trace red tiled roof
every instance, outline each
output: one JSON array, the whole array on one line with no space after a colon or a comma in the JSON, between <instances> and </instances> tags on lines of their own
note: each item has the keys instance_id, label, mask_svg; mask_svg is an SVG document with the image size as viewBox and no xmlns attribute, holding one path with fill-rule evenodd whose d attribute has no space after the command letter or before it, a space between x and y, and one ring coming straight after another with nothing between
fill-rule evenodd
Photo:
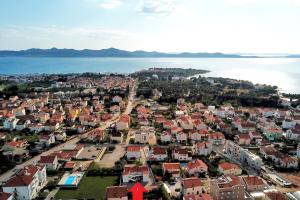
<instances>
[{"instance_id":1,"label":"red tiled roof","mask_svg":"<svg viewBox=\"0 0 300 200\"><path fill-rule=\"evenodd\" d=\"M219 164L219 168L220 168L224 170L236 169L240 169L241 168L237 165L232 163L226 162Z\"/></svg>"},{"instance_id":2,"label":"red tiled roof","mask_svg":"<svg viewBox=\"0 0 300 200\"><path fill-rule=\"evenodd\" d=\"M266 196L268 196L270 200L288 200L288 198L283 194L279 192L266 192L266 194L265 192Z\"/></svg>"},{"instance_id":3,"label":"red tiled roof","mask_svg":"<svg viewBox=\"0 0 300 200\"><path fill-rule=\"evenodd\" d=\"M50 156L41 156L40 161L40 163L53 163L55 159L57 156L53 156L49 155Z\"/></svg>"},{"instance_id":4,"label":"red tiled roof","mask_svg":"<svg viewBox=\"0 0 300 200\"><path fill-rule=\"evenodd\" d=\"M196 177L191 177L193 178L186 178L182 180L182 184L184 188L191 188L198 187L203 185L200 179Z\"/></svg>"},{"instance_id":5,"label":"red tiled roof","mask_svg":"<svg viewBox=\"0 0 300 200\"><path fill-rule=\"evenodd\" d=\"M8 180L4 185L4 187L11 187L26 186L30 185L33 179L34 175L38 172L39 168L39 167L31 165L26 167L20 171L15 175Z\"/></svg>"},{"instance_id":6,"label":"red tiled roof","mask_svg":"<svg viewBox=\"0 0 300 200\"><path fill-rule=\"evenodd\" d=\"M127 152L137 152L141 150L141 147L139 146L128 146L127 148Z\"/></svg>"},{"instance_id":7,"label":"red tiled roof","mask_svg":"<svg viewBox=\"0 0 300 200\"><path fill-rule=\"evenodd\" d=\"M155 155L159 155L166 154L167 153L165 148L161 147L154 147L153 150L153 154Z\"/></svg>"},{"instance_id":8,"label":"red tiled roof","mask_svg":"<svg viewBox=\"0 0 300 200\"><path fill-rule=\"evenodd\" d=\"M175 171L180 171L180 163L163 163L163 169L167 171L172 171L177 170Z\"/></svg>"},{"instance_id":9,"label":"red tiled roof","mask_svg":"<svg viewBox=\"0 0 300 200\"><path fill-rule=\"evenodd\" d=\"M256 176L246 176L248 177L243 177L244 182L248 185L253 186L260 185L264 185L264 183L262 179L260 177Z\"/></svg>"},{"instance_id":10,"label":"red tiled roof","mask_svg":"<svg viewBox=\"0 0 300 200\"><path fill-rule=\"evenodd\" d=\"M145 166L141 166L131 165L129 164L124 166L123 175L127 175L131 173L133 173L140 172L144 174L147 173L145 174L149 173L149 170L148 166L144 165Z\"/></svg>"},{"instance_id":11,"label":"red tiled roof","mask_svg":"<svg viewBox=\"0 0 300 200\"><path fill-rule=\"evenodd\" d=\"M75 167L76 163L74 162L66 162L64 166L65 169L73 169Z\"/></svg>"},{"instance_id":12,"label":"red tiled roof","mask_svg":"<svg viewBox=\"0 0 300 200\"><path fill-rule=\"evenodd\" d=\"M226 137L222 134L224 133L218 132L214 133L213 133L209 135L209 138L212 139L223 139Z\"/></svg>"},{"instance_id":13,"label":"red tiled roof","mask_svg":"<svg viewBox=\"0 0 300 200\"><path fill-rule=\"evenodd\" d=\"M191 170L191 169L200 167L201 168L207 168L207 166L202 160L198 159L195 159L197 160L188 163L187 165L187 169Z\"/></svg>"}]
</instances>

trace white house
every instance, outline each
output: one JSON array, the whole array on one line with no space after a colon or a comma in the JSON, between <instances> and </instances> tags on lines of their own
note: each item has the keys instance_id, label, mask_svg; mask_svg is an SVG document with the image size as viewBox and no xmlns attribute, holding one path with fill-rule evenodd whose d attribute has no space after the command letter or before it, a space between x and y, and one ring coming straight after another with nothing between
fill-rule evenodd
<instances>
[{"instance_id":1,"label":"white house","mask_svg":"<svg viewBox=\"0 0 300 200\"><path fill-rule=\"evenodd\" d=\"M182 179L182 187L183 195L200 195L202 192L202 188L204 184L201 181L198 177L192 177L190 178L186 178Z\"/></svg>"},{"instance_id":2,"label":"white house","mask_svg":"<svg viewBox=\"0 0 300 200\"><path fill-rule=\"evenodd\" d=\"M41 156L39 163L42 165L45 165L47 170L56 170L58 166L58 159L56 155L52 156L50 155L48 156Z\"/></svg>"},{"instance_id":3,"label":"white house","mask_svg":"<svg viewBox=\"0 0 300 200\"><path fill-rule=\"evenodd\" d=\"M119 120L116 124L116 129L119 130L125 130L129 129L130 122L130 118L129 115L122 115Z\"/></svg>"},{"instance_id":4,"label":"white house","mask_svg":"<svg viewBox=\"0 0 300 200\"><path fill-rule=\"evenodd\" d=\"M187 141L187 137L188 137L186 133L182 132L178 132L180 133L176 134L176 138L177 142L182 143Z\"/></svg>"},{"instance_id":5,"label":"white house","mask_svg":"<svg viewBox=\"0 0 300 200\"><path fill-rule=\"evenodd\" d=\"M168 157L167 151L166 148L160 147L152 147L154 148L150 151L149 160L159 161L163 161L167 159Z\"/></svg>"},{"instance_id":6,"label":"white house","mask_svg":"<svg viewBox=\"0 0 300 200\"><path fill-rule=\"evenodd\" d=\"M139 146L129 146L127 147L126 158L129 160L133 159L137 159L141 158L141 147Z\"/></svg>"},{"instance_id":7,"label":"white house","mask_svg":"<svg viewBox=\"0 0 300 200\"><path fill-rule=\"evenodd\" d=\"M140 166L132 165L127 164L127 165L124 166L124 169L122 175L122 179L124 183L127 183L131 181L135 181L139 180L143 182L147 182L150 180L149 169L147 165Z\"/></svg>"},{"instance_id":8,"label":"white house","mask_svg":"<svg viewBox=\"0 0 300 200\"><path fill-rule=\"evenodd\" d=\"M172 138L172 136L170 132L169 131L165 131L163 132L162 132L160 137L161 141L161 142L166 143L171 142Z\"/></svg>"},{"instance_id":9,"label":"white house","mask_svg":"<svg viewBox=\"0 0 300 200\"><path fill-rule=\"evenodd\" d=\"M192 159L192 157L186 149L177 148L172 151L172 156L174 160L183 161L191 161Z\"/></svg>"},{"instance_id":10,"label":"white house","mask_svg":"<svg viewBox=\"0 0 300 200\"><path fill-rule=\"evenodd\" d=\"M210 142L199 142L195 144L194 144L193 148L194 154L198 155L202 155L206 156L210 154L212 151L212 143Z\"/></svg>"},{"instance_id":11,"label":"white house","mask_svg":"<svg viewBox=\"0 0 300 200\"><path fill-rule=\"evenodd\" d=\"M7 182L4 183L3 188L3 192L12 194L14 195L14 199L19 200L30 200L36 197L41 189L46 185L47 181L46 169L45 165L44 167L30 165L25 167L16 174L10 178Z\"/></svg>"}]
</instances>

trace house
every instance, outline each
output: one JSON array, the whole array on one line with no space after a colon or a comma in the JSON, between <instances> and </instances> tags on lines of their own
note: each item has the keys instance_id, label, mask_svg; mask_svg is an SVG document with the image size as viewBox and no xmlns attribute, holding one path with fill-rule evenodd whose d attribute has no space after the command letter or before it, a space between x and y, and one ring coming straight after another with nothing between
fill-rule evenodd
<instances>
[{"instance_id":1,"label":"house","mask_svg":"<svg viewBox=\"0 0 300 200\"><path fill-rule=\"evenodd\" d=\"M44 125L41 123L37 123L35 122L30 124L29 123L28 127L30 131L35 133L39 133L43 131L44 131Z\"/></svg>"},{"instance_id":2,"label":"house","mask_svg":"<svg viewBox=\"0 0 300 200\"><path fill-rule=\"evenodd\" d=\"M181 170L180 163L163 163L162 167L163 169L163 174L166 175L164 174L168 173L172 174L172 176L177 178L180 177L180 172Z\"/></svg>"},{"instance_id":3,"label":"house","mask_svg":"<svg viewBox=\"0 0 300 200\"><path fill-rule=\"evenodd\" d=\"M55 122L48 122L44 123L44 130L47 131L55 131L59 129L60 123L53 121Z\"/></svg>"},{"instance_id":4,"label":"house","mask_svg":"<svg viewBox=\"0 0 300 200\"><path fill-rule=\"evenodd\" d=\"M207 129L207 128L206 124L199 119L194 120L193 122L195 129L199 130L203 129Z\"/></svg>"},{"instance_id":5,"label":"house","mask_svg":"<svg viewBox=\"0 0 300 200\"><path fill-rule=\"evenodd\" d=\"M19 120L16 125L15 128L17 131L21 131L28 127L28 125L32 122L29 120Z\"/></svg>"},{"instance_id":6,"label":"house","mask_svg":"<svg viewBox=\"0 0 300 200\"><path fill-rule=\"evenodd\" d=\"M257 176L245 176L241 178L243 179L246 189L247 192L255 192L264 191L266 189L266 185L262 179L263 178L261 178Z\"/></svg>"},{"instance_id":7,"label":"house","mask_svg":"<svg viewBox=\"0 0 300 200\"><path fill-rule=\"evenodd\" d=\"M186 178L182 179L182 189L183 195L198 195L202 193L202 188L204 184L203 184L199 178L195 177L190 177L192 178Z\"/></svg>"},{"instance_id":8,"label":"house","mask_svg":"<svg viewBox=\"0 0 300 200\"><path fill-rule=\"evenodd\" d=\"M261 134L260 133L255 131L256 132L250 131L252 132L249 132L250 139L256 143L256 144L261 145L262 143L263 138Z\"/></svg>"},{"instance_id":9,"label":"house","mask_svg":"<svg viewBox=\"0 0 300 200\"><path fill-rule=\"evenodd\" d=\"M166 148L162 147L153 147L150 152L149 159L149 160L154 161L163 161L167 159L168 157L167 151Z\"/></svg>"},{"instance_id":10,"label":"house","mask_svg":"<svg viewBox=\"0 0 300 200\"><path fill-rule=\"evenodd\" d=\"M278 140L283 136L283 132L282 129L278 128L267 128L269 129L265 129L263 133L264 136L270 141L274 141Z\"/></svg>"},{"instance_id":11,"label":"house","mask_svg":"<svg viewBox=\"0 0 300 200\"><path fill-rule=\"evenodd\" d=\"M105 131L101 130L103 129L98 128L96 129L95 129L89 132L88 133L86 137L87 141L94 142L100 142L105 140Z\"/></svg>"},{"instance_id":12,"label":"house","mask_svg":"<svg viewBox=\"0 0 300 200\"><path fill-rule=\"evenodd\" d=\"M243 133L247 133L251 131L256 131L256 124L253 122L247 121L243 122L245 121L241 122L239 126L237 127L239 132Z\"/></svg>"},{"instance_id":13,"label":"house","mask_svg":"<svg viewBox=\"0 0 300 200\"><path fill-rule=\"evenodd\" d=\"M232 175L227 175L213 180L210 187L211 195L212 196L214 200L240 200L245 199L245 190L244 185L242 181L239 177Z\"/></svg>"},{"instance_id":14,"label":"house","mask_svg":"<svg viewBox=\"0 0 300 200\"><path fill-rule=\"evenodd\" d=\"M212 143L214 145L223 145L225 142L225 135L224 137L223 133L219 132L217 132L209 134L208 139L208 141Z\"/></svg>"},{"instance_id":15,"label":"house","mask_svg":"<svg viewBox=\"0 0 300 200\"><path fill-rule=\"evenodd\" d=\"M147 182L150 180L150 173L149 169L147 165L137 166L133 164L132 165L128 164L126 164L122 173L122 179L124 183L127 183L131 181L136 182L136 181Z\"/></svg>"},{"instance_id":16,"label":"house","mask_svg":"<svg viewBox=\"0 0 300 200\"><path fill-rule=\"evenodd\" d=\"M203 103L199 102L197 103L195 103L194 106L194 110L197 111L202 112L200 111L205 111L207 108Z\"/></svg>"},{"instance_id":17,"label":"house","mask_svg":"<svg viewBox=\"0 0 300 200\"><path fill-rule=\"evenodd\" d=\"M180 133L176 134L176 138L177 142L181 143L185 143L187 140L187 134L183 132L178 132Z\"/></svg>"},{"instance_id":18,"label":"house","mask_svg":"<svg viewBox=\"0 0 300 200\"><path fill-rule=\"evenodd\" d=\"M195 175L205 173L207 173L208 169L208 167L202 160L198 159L194 160L193 160L189 162L188 163L186 167L187 172L191 175Z\"/></svg>"},{"instance_id":19,"label":"house","mask_svg":"<svg viewBox=\"0 0 300 200\"><path fill-rule=\"evenodd\" d=\"M58 166L58 158L55 154L54 156L48 155L50 156L41 156L39 163L42 165L45 165L47 170L48 170L52 171L57 170Z\"/></svg>"},{"instance_id":20,"label":"house","mask_svg":"<svg viewBox=\"0 0 300 200\"><path fill-rule=\"evenodd\" d=\"M180 116L178 120L177 120L180 126L185 130L189 130L193 129L193 124L190 117L188 116Z\"/></svg>"},{"instance_id":21,"label":"house","mask_svg":"<svg viewBox=\"0 0 300 200\"><path fill-rule=\"evenodd\" d=\"M193 130L189 132L189 138L193 141L201 141L201 136L200 132L196 130Z\"/></svg>"},{"instance_id":22,"label":"house","mask_svg":"<svg viewBox=\"0 0 300 200\"><path fill-rule=\"evenodd\" d=\"M126 186L111 186L106 188L106 199L109 200L128 200L128 191Z\"/></svg>"},{"instance_id":23,"label":"house","mask_svg":"<svg viewBox=\"0 0 300 200\"><path fill-rule=\"evenodd\" d=\"M13 140L13 141L6 143L2 148L2 152L5 157L9 160L13 161L14 160L18 162L18 161L22 161L24 159L28 157L29 153L30 152L26 149L29 144L28 145L27 141L19 140ZM20 159L15 159L18 158Z\"/></svg>"},{"instance_id":24,"label":"house","mask_svg":"<svg viewBox=\"0 0 300 200\"><path fill-rule=\"evenodd\" d=\"M289 198L280 192L278 191L269 191L265 192L265 199L263 200L289 200Z\"/></svg>"},{"instance_id":25,"label":"house","mask_svg":"<svg viewBox=\"0 0 300 200\"><path fill-rule=\"evenodd\" d=\"M110 107L110 111L113 113L119 113L121 110L119 105L113 105Z\"/></svg>"},{"instance_id":26,"label":"house","mask_svg":"<svg viewBox=\"0 0 300 200\"><path fill-rule=\"evenodd\" d=\"M139 131L136 131L135 134L135 143L141 144L152 143L156 144L156 140L155 129L153 127L147 126L142 126Z\"/></svg>"},{"instance_id":27,"label":"house","mask_svg":"<svg viewBox=\"0 0 300 200\"><path fill-rule=\"evenodd\" d=\"M237 144L244 146L249 146L251 141L251 139L249 135L250 134L239 134L235 136L235 141L236 139Z\"/></svg>"},{"instance_id":28,"label":"house","mask_svg":"<svg viewBox=\"0 0 300 200\"><path fill-rule=\"evenodd\" d=\"M192 156L190 154L186 149L176 148L172 150L172 157L174 160L183 161L188 161L192 160Z\"/></svg>"},{"instance_id":29,"label":"house","mask_svg":"<svg viewBox=\"0 0 300 200\"><path fill-rule=\"evenodd\" d=\"M122 101L122 97L118 96L114 96L112 99L112 102L116 103L120 103Z\"/></svg>"},{"instance_id":30,"label":"house","mask_svg":"<svg viewBox=\"0 0 300 200\"><path fill-rule=\"evenodd\" d=\"M14 175L7 181L3 184L3 192L13 194L14 196L13 198L17 200L30 200L36 197L41 189L45 186L47 182L46 167L43 167L30 165L25 167L18 172Z\"/></svg>"},{"instance_id":31,"label":"house","mask_svg":"<svg viewBox=\"0 0 300 200\"><path fill-rule=\"evenodd\" d=\"M294 157L287 155L281 155L278 159L278 165L282 168L293 169L297 169L298 167L298 159Z\"/></svg>"},{"instance_id":32,"label":"house","mask_svg":"<svg viewBox=\"0 0 300 200\"><path fill-rule=\"evenodd\" d=\"M257 155L251 152L247 149L243 149L242 147L240 154L240 161L241 163L250 167L255 170L260 171L261 169L262 164L263 166L263 162L261 158Z\"/></svg>"},{"instance_id":33,"label":"house","mask_svg":"<svg viewBox=\"0 0 300 200\"><path fill-rule=\"evenodd\" d=\"M199 142L195 144L194 143L193 150L194 154L198 155L202 155L207 156L212 152L212 143L210 142Z\"/></svg>"},{"instance_id":34,"label":"house","mask_svg":"<svg viewBox=\"0 0 300 200\"><path fill-rule=\"evenodd\" d=\"M44 133L46 134L42 134L40 137L39 141L44 144L45 144L46 147L49 147L50 145L55 143L55 135L52 133L48 133L50 134Z\"/></svg>"},{"instance_id":35,"label":"house","mask_svg":"<svg viewBox=\"0 0 300 200\"><path fill-rule=\"evenodd\" d=\"M242 170L238 165L231 163L227 162L223 162L218 165L218 168L221 173L225 175L235 175L237 176L242 174Z\"/></svg>"},{"instance_id":36,"label":"house","mask_svg":"<svg viewBox=\"0 0 300 200\"><path fill-rule=\"evenodd\" d=\"M123 133L119 131L113 131L110 135L110 140L114 142L119 142L120 144L123 140Z\"/></svg>"},{"instance_id":37,"label":"house","mask_svg":"<svg viewBox=\"0 0 300 200\"><path fill-rule=\"evenodd\" d=\"M168 130L172 128L174 125L173 121L169 120L166 120L162 122L163 126L163 128Z\"/></svg>"},{"instance_id":38,"label":"house","mask_svg":"<svg viewBox=\"0 0 300 200\"><path fill-rule=\"evenodd\" d=\"M119 130L125 130L129 129L130 123L130 116L128 115L122 115L119 119L117 123L116 124L116 129Z\"/></svg>"},{"instance_id":39,"label":"house","mask_svg":"<svg viewBox=\"0 0 300 200\"><path fill-rule=\"evenodd\" d=\"M171 131L163 131L161 134L160 139L162 143L168 143L172 141L172 136L170 132Z\"/></svg>"},{"instance_id":40,"label":"house","mask_svg":"<svg viewBox=\"0 0 300 200\"><path fill-rule=\"evenodd\" d=\"M127 160L131 160L140 159L141 157L141 147L139 146L128 146L127 149L126 156Z\"/></svg>"},{"instance_id":41,"label":"house","mask_svg":"<svg viewBox=\"0 0 300 200\"><path fill-rule=\"evenodd\" d=\"M286 132L286 138L290 140L300 141L300 128L296 129L297 128L292 128L294 129L288 130Z\"/></svg>"}]
</instances>

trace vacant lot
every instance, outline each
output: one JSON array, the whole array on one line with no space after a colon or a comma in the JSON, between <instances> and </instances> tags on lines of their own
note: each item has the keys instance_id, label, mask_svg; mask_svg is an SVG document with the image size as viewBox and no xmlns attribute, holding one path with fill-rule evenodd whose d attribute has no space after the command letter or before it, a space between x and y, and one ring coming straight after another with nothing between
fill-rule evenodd
<instances>
[{"instance_id":1,"label":"vacant lot","mask_svg":"<svg viewBox=\"0 0 300 200\"><path fill-rule=\"evenodd\" d=\"M60 199L64 200L73 199L88 199L103 200L105 199L105 195L106 187L111 186L117 184L118 178L115 176L110 176L106 177L84 177L79 186L77 189L60 189L58 193L56 194L55 199Z\"/></svg>"}]
</instances>

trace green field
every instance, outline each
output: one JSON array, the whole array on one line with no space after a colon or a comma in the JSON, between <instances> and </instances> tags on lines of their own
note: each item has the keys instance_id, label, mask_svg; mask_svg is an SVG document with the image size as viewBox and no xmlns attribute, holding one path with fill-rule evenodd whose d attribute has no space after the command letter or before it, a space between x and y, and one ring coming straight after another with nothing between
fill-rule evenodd
<instances>
[{"instance_id":1,"label":"green field","mask_svg":"<svg viewBox=\"0 0 300 200\"><path fill-rule=\"evenodd\" d=\"M61 199L65 200L70 199L90 199L101 200L105 199L105 195L106 187L111 186L117 184L118 178L119 177L113 176L103 177L95 176L91 177L87 177L85 176L82 180L78 188L76 189L60 189L58 193L56 194L55 199Z\"/></svg>"}]
</instances>

